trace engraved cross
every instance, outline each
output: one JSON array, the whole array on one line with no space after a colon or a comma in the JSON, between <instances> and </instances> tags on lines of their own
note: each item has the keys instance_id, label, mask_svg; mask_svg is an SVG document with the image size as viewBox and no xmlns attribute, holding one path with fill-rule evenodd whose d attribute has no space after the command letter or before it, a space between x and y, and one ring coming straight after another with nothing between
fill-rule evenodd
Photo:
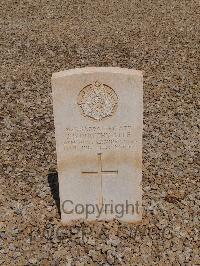
<instances>
[{"instance_id":1,"label":"engraved cross","mask_svg":"<svg viewBox=\"0 0 200 266\"><path fill-rule=\"evenodd\" d=\"M82 171L82 174L86 175L91 174L97 174L101 181L101 186L100 203L100 207L104 206L103 205L103 190L102 192L103 186L103 177L102 179L103 175L105 175L118 174L118 170L103 170L102 161L102 153L99 153L97 154L98 158L98 171Z\"/></svg>"}]
</instances>

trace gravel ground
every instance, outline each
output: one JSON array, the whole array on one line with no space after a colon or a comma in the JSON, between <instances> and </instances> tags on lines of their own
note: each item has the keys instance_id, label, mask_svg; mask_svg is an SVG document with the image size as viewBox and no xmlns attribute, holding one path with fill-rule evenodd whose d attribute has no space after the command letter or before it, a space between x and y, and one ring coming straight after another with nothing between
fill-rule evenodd
<instances>
[{"instance_id":1,"label":"gravel ground","mask_svg":"<svg viewBox=\"0 0 200 266\"><path fill-rule=\"evenodd\" d=\"M2 144L1 148L0 207L0 265L163 265L198 265L198 195L198 143L197 100L200 93L198 85L198 13L199 9L198 1L174 0L163 1L145 0L70 1L26 0L1 0L0 30L1 34L1 134ZM53 72L71 68L86 66L117 66L144 70L144 136L143 159L143 195L144 215L142 223L137 225L118 222L78 223L65 227L61 226L57 205L56 186L56 158L50 78Z\"/></svg>"}]
</instances>

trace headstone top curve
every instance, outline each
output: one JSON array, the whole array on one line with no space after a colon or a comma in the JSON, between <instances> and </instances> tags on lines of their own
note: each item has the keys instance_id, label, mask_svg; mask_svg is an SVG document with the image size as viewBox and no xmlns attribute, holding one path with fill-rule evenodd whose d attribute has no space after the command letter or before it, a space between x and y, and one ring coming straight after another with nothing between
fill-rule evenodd
<instances>
[{"instance_id":1,"label":"headstone top curve","mask_svg":"<svg viewBox=\"0 0 200 266\"><path fill-rule=\"evenodd\" d=\"M124 68L116 67L85 67L81 68L76 68L62 71L53 73L52 75L52 79L57 78L68 76L76 74L81 74L100 73L104 73L104 72L108 73L112 73L121 74L119 73L130 75L137 75L142 77L143 76L142 71L137 70L133 69Z\"/></svg>"}]
</instances>

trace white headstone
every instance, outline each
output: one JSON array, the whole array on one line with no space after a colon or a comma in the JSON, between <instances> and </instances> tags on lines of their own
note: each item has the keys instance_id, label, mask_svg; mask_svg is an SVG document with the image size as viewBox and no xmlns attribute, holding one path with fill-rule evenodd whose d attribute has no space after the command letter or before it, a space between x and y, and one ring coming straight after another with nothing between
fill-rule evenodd
<instances>
[{"instance_id":1,"label":"white headstone","mask_svg":"<svg viewBox=\"0 0 200 266\"><path fill-rule=\"evenodd\" d=\"M143 92L143 79L140 71L115 67L89 67L85 68L75 69L54 73L52 77L53 100L56 140L57 158L61 207L61 217L64 224L68 223L74 220L86 219L91 221L117 219L130 222L136 222L142 220L142 190L141 186L142 176L142 138Z\"/></svg>"}]
</instances>

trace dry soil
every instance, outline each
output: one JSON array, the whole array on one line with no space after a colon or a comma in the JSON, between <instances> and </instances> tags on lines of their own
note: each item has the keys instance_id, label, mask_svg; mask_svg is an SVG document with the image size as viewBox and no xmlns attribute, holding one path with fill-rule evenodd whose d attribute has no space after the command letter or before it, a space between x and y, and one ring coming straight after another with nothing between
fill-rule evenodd
<instances>
[{"instance_id":1,"label":"dry soil","mask_svg":"<svg viewBox=\"0 0 200 266\"><path fill-rule=\"evenodd\" d=\"M199 44L198 25L199 1L191 0L140 0L103 1L25 0L0 0L1 62L1 137L0 216L0 265L167 265L198 265L198 190L198 123L197 102L200 91L198 85L198 48ZM144 107L143 162L143 201L144 209L143 222L139 225L121 223L117 221L92 224L78 223L65 227L61 226L58 205L56 178L56 157L50 80L52 73L66 69L86 66L117 66L144 70Z\"/></svg>"}]
</instances>

